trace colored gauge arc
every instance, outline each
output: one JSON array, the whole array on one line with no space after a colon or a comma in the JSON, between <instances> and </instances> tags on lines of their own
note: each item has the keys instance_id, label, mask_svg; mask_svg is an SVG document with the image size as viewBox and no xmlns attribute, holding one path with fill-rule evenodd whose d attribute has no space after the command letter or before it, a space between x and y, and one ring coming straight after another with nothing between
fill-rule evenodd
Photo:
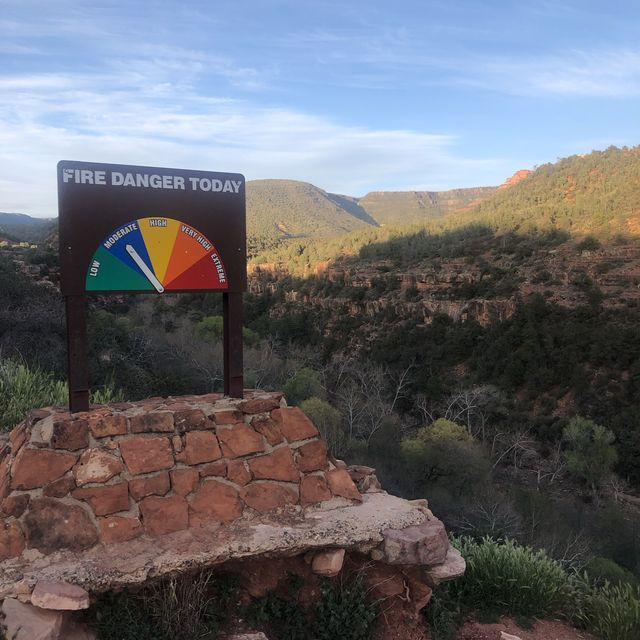
<instances>
[{"instance_id":1,"label":"colored gauge arc","mask_svg":"<svg viewBox=\"0 0 640 640\"><path fill-rule=\"evenodd\" d=\"M105 237L91 258L86 276L85 287L87 291L148 291L160 293L182 290L227 290L228 284L225 267L213 243L196 229L175 219L164 217L144 217L119 226Z\"/></svg>"}]
</instances>

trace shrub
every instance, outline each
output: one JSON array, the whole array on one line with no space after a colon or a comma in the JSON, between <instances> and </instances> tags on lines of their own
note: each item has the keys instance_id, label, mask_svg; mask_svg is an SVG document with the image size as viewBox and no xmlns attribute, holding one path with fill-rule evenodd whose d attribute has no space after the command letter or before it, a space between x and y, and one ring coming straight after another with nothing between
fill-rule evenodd
<instances>
[{"instance_id":1,"label":"shrub","mask_svg":"<svg viewBox=\"0 0 640 640\"><path fill-rule=\"evenodd\" d=\"M358 575L348 583L339 585L328 581L322 586L322 596L315 608L314 615L315 639L320 640L334 640L338 637L342 640L366 640L371 637L373 630L373 625L376 615L375 609L367 600L360 576Z\"/></svg>"},{"instance_id":2,"label":"shrub","mask_svg":"<svg viewBox=\"0 0 640 640\"><path fill-rule=\"evenodd\" d=\"M316 397L312 397L303 401L300 405L300 409L308 416L318 429L322 438L326 441L330 451L335 455L342 455L346 445L346 434L343 428L341 415L337 410L326 401Z\"/></svg>"},{"instance_id":3,"label":"shrub","mask_svg":"<svg viewBox=\"0 0 640 640\"><path fill-rule=\"evenodd\" d=\"M591 235L587 235L577 246L578 251L591 251L599 249L601 245L599 240L595 237Z\"/></svg>"},{"instance_id":4,"label":"shrub","mask_svg":"<svg viewBox=\"0 0 640 640\"><path fill-rule=\"evenodd\" d=\"M544 552L521 546L509 540L503 543L487 538L478 543L465 537L456 542L468 566L464 578L452 585L454 589L459 589L459 598L471 608L482 609L493 608L497 613L527 616L541 616L572 611L579 591L576 582L563 568L561 564L549 558Z\"/></svg>"},{"instance_id":5,"label":"shrub","mask_svg":"<svg viewBox=\"0 0 640 640\"><path fill-rule=\"evenodd\" d=\"M586 598L583 619L587 627L604 640L637 640L640 636L640 591L637 587L627 584L612 585L608 583L591 592Z\"/></svg>"},{"instance_id":6,"label":"shrub","mask_svg":"<svg viewBox=\"0 0 640 640\"><path fill-rule=\"evenodd\" d=\"M617 584L624 584L637 585L637 581L632 572L621 566L613 560L605 557L597 556L589 561L585 569L589 580L596 585L602 585L606 583Z\"/></svg>"},{"instance_id":7,"label":"shrub","mask_svg":"<svg viewBox=\"0 0 640 640\"><path fill-rule=\"evenodd\" d=\"M56 379L50 374L37 369L30 369L23 363L12 360L2 360L0 364L0 430L11 429L25 417L29 411L35 408L50 405L64 405L67 401L67 387L65 383Z\"/></svg>"},{"instance_id":8,"label":"shrub","mask_svg":"<svg viewBox=\"0 0 640 640\"><path fill-rule=\"evenodd\" d=\"M321 382L320 375L317 371L307 367L303 367L285 384L283 389L285 396L290 404L298 406L302 402L312 397L316 397L324 401L326 394Z\"/></svg>"},{"instance_id":9,"label":"shrub","mask_svg":"<svg viewBox=\"0 0 640 640\"><path fill-rule=\"evenodd\" d=\"M6 431L17 425L32 409L52 405L65 405L68 400L68 394L66 382L54 379L54 375L36 368L32 370L23 363L10 359L0 360L0 431ZM116 401L123 400L121 393L115 391L111 384L92 392L91 401L100 404Z\"/></svg>"},{"instance_id":10,"label":"shrub","mask_svg":"<svg viewBox=\"0 0 640 640\"><path fill-rule=\"evenodd\" d=\"M369 604L359 574L343 584L325 580L321 587L321 596L317 603L308 607L299 602L298 595L302 580L296 576L290 576L278 590L269 593L249 606L247 616L250 622L264 631L275 640L333 640L338 637L342 640L368 640L373 632L373 625L376 615L375 605Z\"/></svg>"}]
</instances>

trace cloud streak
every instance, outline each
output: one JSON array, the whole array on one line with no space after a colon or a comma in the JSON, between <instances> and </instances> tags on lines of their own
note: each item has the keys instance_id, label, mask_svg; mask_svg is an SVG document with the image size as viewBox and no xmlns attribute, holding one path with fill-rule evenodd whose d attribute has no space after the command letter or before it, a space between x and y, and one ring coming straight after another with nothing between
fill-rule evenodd
<instances>
[{"instance_id":1,"label":"cloud streak","mask_svg":"<svg viewBox=\"0 0 640 640\"><path fill-rule=\"evenodd\" d=\"M377 188L444 188L459 184L461 169L471 170L480 182L501 164L497 161L478 161L457 157L455 136L406 130L347 126L321 116L286 108L257 106L245 100L201 95L186 86L158 82L164 71L149 73L144 84L137 75L134 89L130 77L105 77L59 74L14 77L0 76L0 188L3 194L2 208L46 216L55 215L55 163L62 158L244 172L248 178L290 178L314 182L325 189L357 195ZM115 87L105 92L103 86Z\"/></svg>"}]
</instances>

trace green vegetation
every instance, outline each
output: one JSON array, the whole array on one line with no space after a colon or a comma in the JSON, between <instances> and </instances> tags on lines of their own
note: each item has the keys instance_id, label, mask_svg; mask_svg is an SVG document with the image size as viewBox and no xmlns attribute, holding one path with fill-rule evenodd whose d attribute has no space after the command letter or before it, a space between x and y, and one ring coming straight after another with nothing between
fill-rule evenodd
<instances>
[{"instance_id":1,"label":"green vegetation","mask_svg":"<svg viewBox=\"0 0 640 640\"><path fill-rule=\"evenodd\" d=\"M567 445L565 456L569 470L587 483L595 494L603 481L611 471L617 459L617 454L613 444L615 437L613 433L604 427L576 415L563 430L563 438Z\"/></svg>"},{"instance_id":2,"label":"green vegetation","mask_svg":"<svg viewBox=\"0 0 640 640\"><path fill-rule=\"evenodd\" d=\"M271 592L251 604L248 611L248 620L258 628L263 630L274 640L331 640L338 638L345 640L367 640L372 636L376 610L375 603L368 602L358 573L343 583L326 581L322 584L320 597L316 603L304 606L299 600L300 579L292 575L279 590Z\"/></svg>"},{"instance_id":3,"label":"green vegetation","mask_svg":"<svg viewBox=\"0 0 640 640\"><path fill-rule=\"evenodd\" d=\"M604 640L633 640L640 635L640 592L636 586L625 583L614 585L607 582L601 584L590 582L587 577L567 569L540 551L518 545L509 540L499 541L486 538L479 540L463 538L453 540L454 545L460 549L467 563L467 569L464 578L436 588L432 602L426 610L426 615L435 640L453 640L457 626L469 615L475 613L483 617L507 615L529 619L535 617L561 616L574 623L584 626Z\"/></svg>"},{"instance_id":4,"label":"green vegetation","mask_svg":"<svg viewBox=\"0 0 640 640\"><path fill-rule=\"evenodd\" d=\"M87 621L98 635L99 640L192 640L206 636L214 640L230 614L229 605L236 589L234 576L218 575L207 572L193 574L185 574L150 584L138 592L105 593L87 613Z\"/></svg>"},{"instance_id":5,"label":"green vegetation","mask_svg":"<svg viewBox=\"0 0 640 640\"><path fill-rule=\"evenodd\" d=\"M0 359L0 432L12 429L16 425L23 420L32 409L46 406L59 405L66 405L68 401L67 383L57 379L50 373L37 368L31 369L25 363L10 359ZM121 393L116 392L111 384L101 388L94 389L91 396L91 402L100 404L120 401L124 399Z\"/></svg>"}]
</instances>

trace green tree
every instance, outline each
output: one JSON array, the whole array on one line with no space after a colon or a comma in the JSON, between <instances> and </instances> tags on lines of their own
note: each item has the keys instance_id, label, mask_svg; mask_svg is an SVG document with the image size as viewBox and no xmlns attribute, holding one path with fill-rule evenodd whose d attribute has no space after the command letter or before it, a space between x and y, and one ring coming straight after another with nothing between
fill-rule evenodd
<instances>
[{"instance_id":1,"label":"green tree","mask_svg":"<svg viewBox=\"0 0 640 640\"><path fill-rule=\"evenodd\" d=\"M341 414L326 401L316 397L312 397L305 400L300 404L300 408L311 420L318 429L323 439L326 441L330 451L335 455L341 456L345 449L347 442L346 434L343 427Z\"/></svg>"},{"instance_id":2,"label":"green tree","mask_svg":"<svg viewBox=\"0 0 640 640\"><path fill-rule=\"evenodd\" d=\"M312 397L325 399L326 393L320 378L320 374L316 371L308 367L303 367L286 383L283 390L288 402L293 405L297 406L305 400Z\"/></svg>"},{"instance_id":3,"label":"green tree","mask_svg":"<svg viewBox=\"0 0 640 640\"><path fill-rule=\"evenodd\" d=\"M617 453L614 445L615 435L603 426L582 417L576 415L563 430L563 439L567 445L565 457L569 470L588 484L595 496L602 482L611 471L617 460Z\"/></svg>"}]
</instances>

